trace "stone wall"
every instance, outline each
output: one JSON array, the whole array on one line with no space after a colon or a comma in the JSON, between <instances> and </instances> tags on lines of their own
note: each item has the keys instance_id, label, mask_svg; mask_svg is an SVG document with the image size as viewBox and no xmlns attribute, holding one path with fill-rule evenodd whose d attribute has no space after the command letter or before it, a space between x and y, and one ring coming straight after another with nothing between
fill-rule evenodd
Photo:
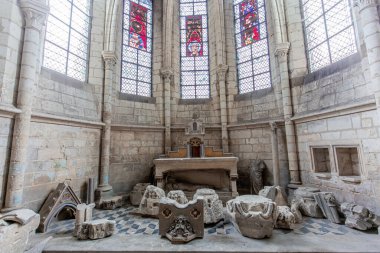
<instances>
[{"instance_id":1,"label":"stone wall","mask_svg":"<svg viewBox=\"0 0 380 253\"><path fill-rule=\"evenodd\" d=\"M164 153L163 146L164 134L163 130L156 129L144 129L117 128L112 131L111 144L110 178L110 183L113 187L114 192L127 192L131 191L134 185L141 182L148 182L153 164L153 159L158 158L159 155Z\"/></svg>"},{"instance_id":2,"label":"stone wall","mask_svg":"<svg viewBox=\"0 0 380 253\"><path fill-rule=\"evenodd\" d=\"M78 126L70 126L51 123L32 122L28 152L28 166L26 170L24 186L24 198L25 206L35 211L39 210L49 193L57 187L58 183L63 182L67 179L70 179L70 184L78 196L84 201L86 200L86 182L89 177L98 177L100 134L100 129L96 129Z\"/></svg>"},{"instance_id":3,"label":"stone wall","mask_svg":"<svg viewBox=\"0 0 380 253\"><path fill-rule=\"evenodd\" d=\"M260 125L256 125L236 127L229 130L230 136L230 151L239 158L238 167L238 171L239 175L238 184L240 188L249 189L249 168L253 160L258 159L263 159L267 167L264 173L264 180L265 185L273 185L273 163L272 156L271 133L271 129L265 123ZM281 186L285 187L289 182L288 168L287 161L284 127L280 126L277 130L279 147L278 145L280 164L280 180Z\"/></svg>"},{"instance_id":4,"label":"stone wall","mask_svg":"<svg viewBox=\"0 0 380 253\"><path fill-rule=\"evenodd\" d=\"M7 178L7 174L9 163L10 150L11 140L11 136L13 125L13 120L10 118L6 118L0 117L0 204L3 203L5 196Z\"/></svg>"}]
</instances>

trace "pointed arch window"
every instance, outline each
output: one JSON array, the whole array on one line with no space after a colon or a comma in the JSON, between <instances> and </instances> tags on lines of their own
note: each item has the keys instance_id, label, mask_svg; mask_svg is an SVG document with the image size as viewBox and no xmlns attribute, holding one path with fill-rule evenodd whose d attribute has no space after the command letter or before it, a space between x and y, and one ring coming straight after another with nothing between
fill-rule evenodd
<instances>
[{"instance_id":1,"label":"pointed arch window","mask_svg":"<svg viewBox=\"0 0 380 253\"><path fill-rule=\"evenodd\" d=\"M83 82L87 80L89 48L90 27L91 21L90 15L91 7L91 0L50 0L50 13L47 22L45 42L44 47L43 66L47 68Z\"/></svg>"},{"instance_id":2,"label":"pointed arch window","mask_svg":"<svg viewBox=\"0 0 380 253\"><path fill-rule=\"evenodd\" d=\"M181 47L181 99L205 99L210 97L209 57L208 38L208 12L207 0L180 0L180 25Z\"/></svg>"},{"instance_id":3,"label":"pointed arch window","mask_svg":"<svg viewBox=\"0 0 380 253\"><path fill-rule=\"evenodd\" d=\"M264 0L234 0L234 11L235 37L237 57L238 82L239 86L239 93L241 94L263 89L268 88L272 86L270 64L266 17L266 8Z\"/></svg>"},{"instance_id":4,"label":"pointed arch window","mask_svg":"<svg viewBox=\"0 0 380 253\"><path fill-rule=\"evenodd\" d=\"M121 93L150 97L152 96L152 41L153 27L152 23L153 17L153 11L152 0L124 0L123 11L123 29L121 75Z\"/></svg>"},{"instance_id":5,"label":"pointed arch window","mask_svg":"<svg viewBox=\"0 0 380 253\"><path fill-rule=\"evenodd\" d=\"M349 0L302 0L303 19L308 60L310 72L313 72L345 58L357 52L357 49L351 11Z\"/></svg>"}]
</instances>

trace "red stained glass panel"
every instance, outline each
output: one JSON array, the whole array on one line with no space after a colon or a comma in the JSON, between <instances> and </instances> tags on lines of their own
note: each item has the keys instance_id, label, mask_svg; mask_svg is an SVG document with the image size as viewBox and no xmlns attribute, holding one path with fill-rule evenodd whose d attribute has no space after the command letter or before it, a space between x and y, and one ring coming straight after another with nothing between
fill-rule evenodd
<instances>
[{"instance_id":1,"label":"red stained glass panel","mask_svg":"<svg viewBox=\"0 0 380 253\"><path fill-rule=\"evenodd\" d=\"M131 2L130 11L130 15L129 38L129 46L133 47L134 48L146 50L147 48L147 12L148 10L144 6Z\"/></svg>"},{"instance_id":2,"label":"red stained glass panel","mask_svg":"<svg viewBox=\"0 0 380 253\"><path fill-rule=\"evenodd\" d=\"M199 56L203 56L203 49L202 28L202 16L187 16L186 19L186 56L191 56L195 57Z\"/></svg>"}]
</instances>

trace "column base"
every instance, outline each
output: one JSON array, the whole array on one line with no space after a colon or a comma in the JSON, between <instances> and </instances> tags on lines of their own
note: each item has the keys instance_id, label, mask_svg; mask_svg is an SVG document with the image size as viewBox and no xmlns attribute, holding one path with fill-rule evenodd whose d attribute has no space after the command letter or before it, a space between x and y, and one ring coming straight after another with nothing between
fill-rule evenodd
<instances>
[{"instance_id":1,"label":"column base","mask_svg":"<svg viewBox=\"0 0 380 253\"><path fill-rule=\"evenodd\" d=\"M112 210L122 206L124 204L123 197L124 196L115 196L111 185L100 185L95 191L95 202L96 208L101 209L108 210Z\"/></svg>"}]
</instances>

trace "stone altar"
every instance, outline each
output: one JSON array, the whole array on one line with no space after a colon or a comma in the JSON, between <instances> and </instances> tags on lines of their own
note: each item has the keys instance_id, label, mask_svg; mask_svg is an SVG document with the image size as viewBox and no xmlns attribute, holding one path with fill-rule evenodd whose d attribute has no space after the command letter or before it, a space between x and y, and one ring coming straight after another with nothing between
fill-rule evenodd
<instances>
[{"instance_id":1,"label":"stone altar","mask_svg":"<svg viewBox=\"0 0 380 253\"><path fill-rule=\"evenodd\" d=\"M212 186L225 189L234 197L238 196L236 181L238 177L237 168L238 157L204 157L202 158L164 158L156 159L153 161L155 165L155 178L157 182L157 186L162 189L165 189L165 175L169 173L181 172L191 173L193 180L199 180L199 183L191 182L194 184ZM196 176L196 172L207 172L225 172L229 182L227 184L218 177L207 177L207 178ZM185 190L183 189L175 189L178 190ZM192 190L195 192L196 189Z\"/></svg>"}]
</instances>

